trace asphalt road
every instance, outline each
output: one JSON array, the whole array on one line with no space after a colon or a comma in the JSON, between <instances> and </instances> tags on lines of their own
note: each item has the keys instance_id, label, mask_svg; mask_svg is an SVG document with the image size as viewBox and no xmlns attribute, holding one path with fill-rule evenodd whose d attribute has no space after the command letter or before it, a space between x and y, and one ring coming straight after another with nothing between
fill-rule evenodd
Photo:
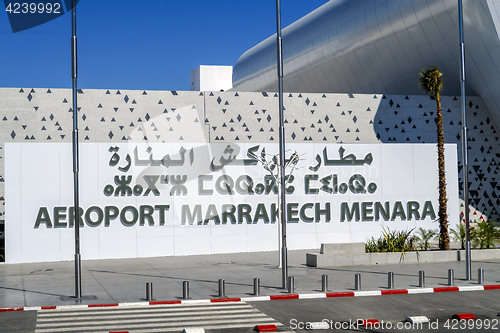
<instances>
[{"instance_id":1,"label":"asphalt road","mask_svg":"<svg viewBox=\"0 0 500 333\"><path fill-rule=\"evenodd\" d=\"M0 313L0 333L6 333L10 332L15 333L31 333L35 332L37 315L37 311L19 311L15 312L4 312Z\"/></svg>"},{"instance_id":2,"label":"asphalt road","mask_svg":"<svg viewBox=\"0 0 500 333\"><path fill-rule=\"evenodd\" d=\"M322 299L309 299L250 302L249 304L296 332L313 332L305 325L312 322L327 322L330 329L320 330L314 330L314 332L445 332L493 332L500 331L500 317L496 316L500 309L500 290L490 290L488 291L451 292L424 294L332 298ZM0 312L0 332L19 333L35 332L37 316L37 311ZM427 316L431 322L413 326L404 323L405 318L411 316ZM453 314L472 313L478 318L475 322L460 322L451 320ZM357 325L358 319L378 319L381 324L370 329ZM240 329L213 329L205 331L209 333L252 332L252 328Z\"/></svg>"},{"instance_id":3,"label":"asphalt road","mask_svg":"<svg viewBox=\"0 0 500 333\"><path fill-rule=\"evenodd\" d=\"M314 330L314 332L411 332L495 332L500 331L500 317L496 316L500 309L500 290L493 290L489 291L481 291L402 295L379 296L371 297L355 297L300 300L285 300L277 302L257 302L249 303L258 309L297 332L311 332L311 330L299 329L305 326L307 322L327 322L332 329L324 330ZM397 329L397 325L404 325L403 321L410 316L425 316L431 319L429 323L409 329L409 324L401 329ZM385 324L371 330L355 325L358 319L377 319ZM473 313L477 319L474 323L455 322L450 319L455 314L462 314L464 313ZM484 326L489 321L490 328L485 330ZM483 327L479 327L481 322Z\"/></svg>"}]
</instances>

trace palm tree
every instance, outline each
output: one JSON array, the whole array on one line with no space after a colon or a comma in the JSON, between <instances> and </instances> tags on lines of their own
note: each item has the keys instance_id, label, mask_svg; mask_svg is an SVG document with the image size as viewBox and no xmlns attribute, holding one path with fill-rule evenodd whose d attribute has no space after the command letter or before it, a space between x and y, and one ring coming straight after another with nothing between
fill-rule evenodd
<instances>
[{"instance_id":1,"label":"palm tree","mask_svg":"<svg viewBox=\"0 0 500 333\"><path fill-rule=\"evenodd\" d=\"M436 102L436 116L435 121L437 128L437 141L438 163L439 185L439 207L438 216L440 228L439 241L439 248L442 250L450 250L449 244L450 240L448 230L447 207L446 185L445 170L444 145L444 136L442 112L440 93L443 86L443 82L441 78L442 74L437 67L424 69L420 73L420 78L419 83L421 88L427 93L432 95Z\"/></svg>"}]
</instances>

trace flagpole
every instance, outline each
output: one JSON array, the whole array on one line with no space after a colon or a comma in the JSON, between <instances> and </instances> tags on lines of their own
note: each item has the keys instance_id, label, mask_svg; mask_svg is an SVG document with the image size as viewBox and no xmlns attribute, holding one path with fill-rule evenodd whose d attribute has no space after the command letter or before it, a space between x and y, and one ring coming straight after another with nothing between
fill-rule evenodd
<instances>
[{"instance_id":1,"label":"flagpole","mask_svg":"<svg viewBox=\"0 0 500 333\"><path fill-rule=\"evenodd\" d=\"M286 191L285 174L285 146L283 110L283 57L282 48L281 25L281 11L280 0L276 0L277 26L277 65L278 85L279 107L279 144L280 142L279 152L280 162L279 171L280 182L279 195L281 231L281 253L282 283L283 290L287 288L288 273L287 254L286 231L286 204L285 195Z\"/></svg>"},{"instance_id":2,"label":"flagpole","mask_svg":"<svg viewBox=\"0 0 500 333\"><path fill-rule=\"evenodd\" d=\"M75 242L75 298L81 298L81 267L80 244L80 236L79 229L80 225L79 202L79 162L78 139L78 124L77 91L77 49L76 26L76 0L72 0L72 11L71 15L72 19L71 57L72 73L72 88L73 110L73 130L72 134L73 152L74 193L74 220Z\"/></svg>"},{"instance_id":3,"label":"flagpole","mask_svg":"<svg viewBox=\"0 0 500 333\"><path fill-rule=\"evenodd\" d=\"M466 77L465 72L465 51L463 25L463 13L462 0L458 0L459 14L459 24L460 46L460 70L461 92L462 127L463 128L462 141L462 154L463 176L464 209L466 237L466 280L471 280L471 254L470 231L469 213L468 168L468 145L467 130L465 84Z\"/></svg>"}]
</instances>

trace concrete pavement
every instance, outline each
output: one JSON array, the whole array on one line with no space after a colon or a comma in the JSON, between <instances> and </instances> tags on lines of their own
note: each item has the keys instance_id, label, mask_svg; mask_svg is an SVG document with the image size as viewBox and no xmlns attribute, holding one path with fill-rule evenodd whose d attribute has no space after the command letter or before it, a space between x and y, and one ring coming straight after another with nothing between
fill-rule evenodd
<instances>
[{"instance_id":1,"label":"concrete pavement","mask_svg":"<svg viewBox=\"0 0 500 333\"><path fill-rule=\"evenodd\" d=\"M61 262L22 264L0 264L0 307L53 306L83 304L103 304L146 301L146 283L151 282L153 286L153 299L159 301L182 299L182 281L190 281L190 298L195 299L209 299L218 297L218 279L226 280L226 297L248 297L253 295L253 278L260 277L261 295L276 295L288 292L281 288L281 270L278 266L278 252L257 252L249 253L152 258L133 259L93 260L82 260L82 298L78 300L73 297L75 293L74 262ZM476 261L472 258L472 281L465 281L465 262L402 264L341 267L331 268L314 268L305 266L306 253L313 250L288 251L289 275L295 278L295 293L315 293L321 291L321 275L326 274L329 280L329 291L338 292L354 290L354 274L361 273L361 290L387 290L387 272L394 272L395 288L400 289L418 288L420 270L425 271L425 287L441 287L448 285L448 269L453 269L455 274L455 286L478 286L477 275L478 268L484 268L484 285L500 285L500 260Z\"/></svg>"}]
</instances>

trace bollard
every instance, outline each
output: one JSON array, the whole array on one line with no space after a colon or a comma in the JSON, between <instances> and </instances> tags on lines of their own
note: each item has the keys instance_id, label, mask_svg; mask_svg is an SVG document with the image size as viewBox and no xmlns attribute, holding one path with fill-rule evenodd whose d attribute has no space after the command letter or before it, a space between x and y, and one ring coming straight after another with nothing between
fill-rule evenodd
<instances>
[{"instance_id":1,"label":"bollard","mask_svg":"<svg viewBox=\"0 0 500 333\"><path fill-rule=\"evenodd\" d=\"M484 284L484 270L483 268L479 268L478 271L478 284Z\"/></svg>"},{"instance_id":2,"label":"bollard","mask_svg":"<svg viewBox=\"0 0 500 333\"><path fill-rule=\"evenodd\" d=\"M355 276L355 290L361 290L361 275L360 273L356 273Z\"/></svg>"},{"instance_id":3,"label":"bollard","mask_svg":"<svg viewBox=\"0 0 500 333\"><path fill-rule=\"evenodd\" d=\"M422 270L420 270L419 273L419 287L425 287L425 272Z\"/></svg>"},{"instance_id":4,"label":"bollard","mask_svg":"<svg viewBox=\"0 0 500 333\"><path fill-rule=\"evenodd\" d=\"M225 283L224 279L219 279L218 283L219 287L219 295L217 296L222 297L226 297L225 294Z\"/></svg>"},{"instance_id":5,"label":"bollard","mask_svg":"<svg viewBox=\"0 0 500 333\"><path fill-rule=\"evenodd\" d=\"M394 273L392 272L388 272L388 289L394 289Z\"/></svg>"},{"instance_id":6,"label":"bollard","mask_svg":"<svg viewBox=\"0 0 500 333\"><path fill-rule=\"evenodd\" d=\"M147 283L146 284L146 299L147 301L151 301L153 298L153 293L152 284L153 283L149 282Z\"/></svg>"},{"instance_id":7,"label":"bollard","mask_svg":"<svg viewBox=\"0 0 500 333\"><path fill-rule=\"evenodd\" d=\"M325 273L323 276L322 274L322 292L327 292L328 290L328 277Z\"/></svg>"},{"instance_id":8,"label":"bollard","mask_svg":"<svg viewBox=\"0 0 500 333\"><path fill-rule=\"evenodd\" d=\"M254 290L254 295L256 296L260 295L260 279L258 278L254 278L253 288Z\"/></svg>"},{"instance_id":9,"label":"bollard","mask_svg":"<svg viewBox=\"0 0 500 333\"><path fill-rule=\"evenodd\" d=\"M294 278L293 276L289 276L288 279L288 293L294 293Z\"/></svg>"},{"instance_id":10,"label":"bollard","mask_svg":"<svg viewBox=\"0 0 500 333\"><path fill-rule=\"evenodd\" d=\"M189 293L189 281L183 281L183 299L188 299L190 298Z\"/></svg>"},{"instance_id":11,"label":"bollard","mask_svg":"<svg viewBox=\"0 0 500 333\"><path fill-rule=\"evenodd\" d=\"M454 284L454 273L453 269L449 269L448 272L448 284L449 286L453 286Z\"/></svg>"}]
</instances>

